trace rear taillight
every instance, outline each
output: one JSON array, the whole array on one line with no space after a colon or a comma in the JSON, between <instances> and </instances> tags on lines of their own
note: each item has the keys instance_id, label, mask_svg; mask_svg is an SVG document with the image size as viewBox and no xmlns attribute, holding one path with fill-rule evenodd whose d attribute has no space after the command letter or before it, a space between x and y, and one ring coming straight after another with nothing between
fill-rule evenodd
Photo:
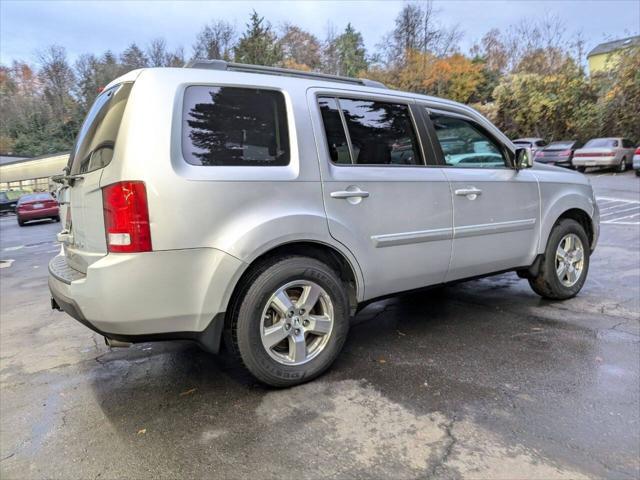
<instances>
[{"instance_id":1,"label":"rear taillight","mask_svg":"<svg viewBox=\"0 0 640 480\"><path fill-rule=\"evenodd\" d=\"M559 153L561 154L559 155L563 156L567 156L571 155L571 150L566 150Z\"/></svg>"},{"instance_id":2,"label":"rear taillight","mask_svg":"<svg viewBox=\"0 0 640 480\"><path fill-rule=\"evenodd\" d=\"M144 182L138 181L125 181L109 185L103 188L103 206L106 238L109 252L118 253L126 253L147 252L152 250L146 190Z\"/></svg>"},{"instance_id":3,"label":"rear taillight","mask_svg":"<svg viewBox=\"0 0 640 480\"><path fill-rule=\"evenodd\" d=\"M640 147L638 147L637 149L636 147L635 154L636 155L640 155Z\"/></svg>"},{"instance_id":4,"label":"rear taillight","mask_svg":"<svg viewBox=\"0 0 640 480\"><path fill-rule=\"evenodd\" d=\"M537 151L535 155L535 157L544 157L544 152L542 151Z\"/></svg>"}]
</instances>

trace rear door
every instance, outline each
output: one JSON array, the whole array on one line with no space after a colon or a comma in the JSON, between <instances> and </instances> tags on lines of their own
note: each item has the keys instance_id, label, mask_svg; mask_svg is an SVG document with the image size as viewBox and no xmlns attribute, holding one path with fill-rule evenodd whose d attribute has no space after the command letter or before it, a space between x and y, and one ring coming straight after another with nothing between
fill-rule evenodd
<instances>
[{"instance_id":1,"label":"rear door","mask_svg":"<svg viewBox=\"0 0 640 480\"><path fill-rule=\"evenodd\" d=\"M387 96L353 95L345 93L310 92L309 99L320 160L324 200L330 234L352 252L359 263L365 279L365 299L442 282L447 270L451 254L452 208L448 182L441 169L426 167L420 138L425 139L426 130L415 123L412 101Z\"/></svg>"},{"instance_id":2,"label":"rear door","mask_svg":"<svg viewBox=\"0 0 640 480\"><path fill-rule=\"evenodd\" d=\"M451 265L445 281L451 281L481 275L531 264L535 258L538 241L539 223L539 196L537 180L531 171L523 170L517 171L510 166L509 153L505 146L475 120L462 114L426 109L428 125L438 139L436 144L445 174L450 182L454 214L454 232Z\"/></svg>"},{"instance_id":3,"label":"rear door","mask_svg":"<svg viewBox=\"0 0 640 480\"><path fill-rule=\"evenodd\" d=\"M64 206L65 229L59 237L62 241L68 264L75 269L85 273L90 264L107 254L102 205L102 191L100 187L100 181L103 169L111 161L114 151L116 139L131 88L133 83L125 83L115 86L104 92L97 98L82 126L69 160L69 173L73 177L65 194L68 204Z\"/></svg>"}]
</instances>

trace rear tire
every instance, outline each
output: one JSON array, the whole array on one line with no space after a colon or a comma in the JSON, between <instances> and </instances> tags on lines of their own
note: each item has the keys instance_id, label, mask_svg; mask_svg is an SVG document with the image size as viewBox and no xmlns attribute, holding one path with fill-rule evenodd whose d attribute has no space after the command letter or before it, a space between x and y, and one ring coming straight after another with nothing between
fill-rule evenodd
<instances>
[{"instance_id":1,"label":"rear tire","mask_svg":"<svg viewBox=\"0 0 640 480\"><path fill-rule=\"evenodd\" d=\"M627 165L626 158L622 158L622 159L617 169L618 173L622 173L626 171Z\"/></svg>"},{"instance_id":2,"label":"rear tire","mask_svg":"<svg viewBox=\"0 0 640 480\"><path fill-rule=\"evenodd\" d=\"M326 371L336 358L344 345L349 330L349 303L345 288L338 274L324 263L312 258L299 256L277 258L256 267L247 277L231 305L227 322L227 346L242 366L261 382L274 387L288 387L311 380ZM277 331L277 344L268 337L272 331ZM319 293L315 303L311 292ZM319 334L313 333L317 324ZM329 332L322 335L321 328ZM305 292L309 300L304 302Z\"/></svg>"},{"instance_id":3,"label":"rear tire","mask_svg":"<svg viewBox=\"0 0 640 480\"><path fill-rule=\"evenodd\" d=\"M51 218L56 222L60 222L60 217L59 215L58 216Z\"/></svg>"},{"instance_id":4,"label":"rear tire","mask_svg":"<svg viewBox=\"0 0 640 480\"><path fill-rule=\"evenodd\" d=\"M553 228L549 237L546 249L537 275L529 279L529 283L534 292L545 298L556 300L562 300L574 297L581 289L587 277L589 266L590 247L587 235L581 224L572 219L565 218L560 220ZM571 239L574 245L581 249L581 255L572 253L573 249L567 247L567 239ZM561 260L557 253L561 251L569 251L567 263ZM576 278L571 278L570 273L577 272ZM576 261L577 257L581 257L581 263Z\"/></svg>"},{"instance_id":5,"label":"rear tire","mask_svg":"<svg viewBox=\"0 0 640 480\"><path fill-rule=\"evenodd\" d=\"M636 169L635 171L635 175L640 177L640 169Z\"/></svg>"},{"instance_id":6,"label":"rear tire","mask_svg":"<svg viewBox=\"0 0 640 480\"><path fill-rule=\"evenodd\" d=\"M25 222L19 219L18 218L17 222L20 227L23 227L25 223Z\"/></svg>"}]
</instances>

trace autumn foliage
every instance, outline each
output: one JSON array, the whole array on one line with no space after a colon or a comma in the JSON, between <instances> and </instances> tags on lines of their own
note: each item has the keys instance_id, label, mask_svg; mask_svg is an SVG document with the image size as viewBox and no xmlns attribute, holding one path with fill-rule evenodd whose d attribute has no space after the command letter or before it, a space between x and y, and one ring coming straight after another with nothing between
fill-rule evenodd
<instances>
[{"instance_id":1,"label":"autumn foliage","mask_svg":"<svg viewBox=\"0 0 640 480\"><path fill-rule=\"evenodd\" d=\"M390 88L441 97L471 105L485 115L510 137L537 136L548 140L573 139L585 140L597 136L625 136L640 142L640 49L628 49L618 63L610 65L607 73L591 76L585 72L584 40L566 37L566 30L559 19L525 20L503 31L491 29L465 54L457 47L462 34L459 28L441 25L432 1L405 4L395 20L394 29L383 36L375 52L368 52L355 25L348 22L340 32L329 23L323 40L291 23L276 27L254 11L241 33L232 24L220 19L207 23L195 37L191 58L215 58L346 76L359 76L381 81ZM40 52L37 65L15 60L10 66L0 65L0 100L2 112L0 127L0 152L27 155L51 153L70 149L83 118L101 88L115 78L133 69L148 67L182 67L188 58L182 47L169 51L163 38L156 38L144 49L133 43L119 55L109 50L101 54L86 53L70 63L63 48L53 45Z\"/></svg>"}]
</instances>

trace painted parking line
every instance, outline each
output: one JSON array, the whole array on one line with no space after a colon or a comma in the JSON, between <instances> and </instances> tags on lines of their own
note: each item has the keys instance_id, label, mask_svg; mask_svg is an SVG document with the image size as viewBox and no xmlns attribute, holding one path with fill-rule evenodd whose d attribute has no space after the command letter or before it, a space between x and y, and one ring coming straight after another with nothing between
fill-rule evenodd
<instances>
[{"instance_id":1,"label":"painted parking line","mask_svg":"<svg viewBox=\"0 0 640 480\"><path fill-rule=\"evenodd\" d=\"M640 209L640 205L634 205L630 207L626 206L623 208L619 208L614 211L611 211L607 213L601 214L601 218L604 217L613 215L617 215L621 213L624 213L629 211L638 210Z\"/></svg>"},{"instance_id":2,"label":"painted parking line","mask_svg":"<svg viewBox=\"0 0 640 480\"><path fill-rule=\"evenodd\" d=\"M597 197L598 206L600 207L601 224L622 225L631 226L640 225L640 201L609 197Z\"/></svg>"}]
</instances>

